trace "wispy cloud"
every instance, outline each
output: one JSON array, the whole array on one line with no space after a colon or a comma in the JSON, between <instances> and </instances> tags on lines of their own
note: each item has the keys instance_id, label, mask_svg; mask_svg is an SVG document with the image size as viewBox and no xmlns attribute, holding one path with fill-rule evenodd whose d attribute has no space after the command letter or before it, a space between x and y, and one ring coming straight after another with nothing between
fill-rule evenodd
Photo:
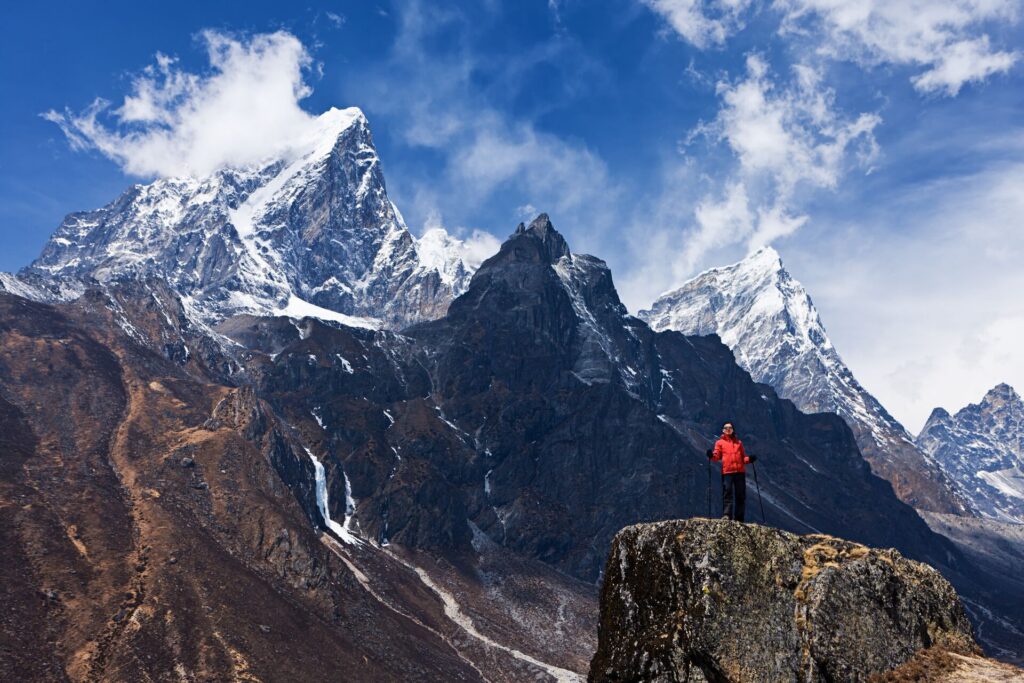
<instances>
[{"instance_id":1,"label":"wispy cloud","mask_svg":"<svg viewBox=\"0 0 1024 683\"><path fill-rule=\"evenodd\" d=\"M692 145L700 136L728 146L737 163L720 181L720 186L701 199L694 213L695 222L682 255L681 270L688 273L710 249L728 244L745 243L750 251L796 231L808 220L801 212L798 191L835 188L842 174L852 163L868 169L879 151L872 132L881 120L876 113L863 113L849 120L836 110L833 91L823 85L816 69L805 65L795 65L789 84L780 86L762 57L752 53L747 59L745 76L738 80L718 82L720 108L714 120L699 125L689 137Z\"/></svg>"},{"instance_id":2,"label":"wispy cloud","mask_svg":"<svg viewBox=\"0 0 1024 683\"><path fill-rule=\"evenodd\" d=\"M793 82L787 87L780 87L770 74L768 65L760 56L753 54L747 57L745 77L735 82L719 82L718 89L722 104L715 120L701 127L700 131L715 136L729 145L738 158L742 171L748 175L767 174L773 182L775 192L788 198L801 182L818 187L834 188L841 173L847 148L857 141L864 143L857 156L868 165L877 154L871 131L881 121L876 114L866 113L851 121L845 121L834 105L834 92L823 85L817 70L805 65L795 65Z\"/></svg>"},{"instance_id":3,"label":"wispy cloud","mask_svg":"<svg viewBox=\"0 0 1024 683\"><path fill-rule=\"evenodd\" d=\"M116 108L100 97L80 113L67 108L62 112L50 110L40 115L60 126L75 150L94 149L118 163L127 174L143 176L203 175L225 165L245 165L272 155L288 155L313 127L315 118L301 109L298 103L312 92L303 77L313 60L298 38L284 31L242 38L207 29L197 36L206 50L210 66L209 74L196 74L181 70L175 58L157 53L155 65L148 66L132 80L131 91Z\"/></svg>"},{"instance_id":4,"label":"wispy cloud","mask_svg":"<svg viewBox=\"0 0 1024 683\"><path fill-rule=\"evenodd\" d=\"M672 266L661 268L662 278L630 278L653 292L654 282L671 277L664 288L682 283L716 250L740 245L748 251L795 233L812 219L804 207L816 192L837 190L845 174L855 167L870 172L881 154L874 134L882 122L878 112L847 112L838 104L836 90L824 77L836 60L849 60L866 69L884 65L919 67L911 79L918 92L956 95L966 82L980 81L1013 65L1018 53L993 48L985 29L993 20L1016 19L1015 0L901 0L837 3L830 0L774 0L766 5L742 0L640 0L659 15L678 36L700 49L724 48L755 14L778 27L776 45L782 47L779 60L791 64L774 70L763 52L747 55L744 75L719 77L716 88L720 108L711 120L696 125L686 142L687 153L694 154L706 169L700 180L706 191L687 210L665 191L659 201L681 208L689 221L675 217L659 228L677 236L657 239L665 245L681 244L665 253ZM713 146L717 144L730 151L735 164L715 163ZM699 81L706 76L695 72L692 59L686 73ZM711 143L712 149L694 147L701 139ZM693 182L693 174L683 174L687 182Z\"/></svg>"},{"instance_id":5,"label":"wispy cloud","mask_svg":"<svg viewBox=\"0 0 1024 683\"><path fill-rule=\"evenodd\" d=\"M775 0L774 7L784 13L783 31L812 36L822 52L841 59L850 59L866 66L889 64L914 66L925 69L911 78L918 91L955 96L966 83L981 81L994 74L1008 71L1019 58L1019 52L995 49L984 29L987 22L1016 21L1020 4L1014 0L872 0L854 3L838 3L831 0Z\"/></svg>"},{"instance_id":6,"label":"wispy cloud","mask_svg":"<svg viewBox=\"0 0 1024 683\"><path fill-rule=\"evenodd\" d=\"M480 30L480 22L490 21L488 16L468 16L461 11L412 0L399 4L398 30L389 59L382 69L388 79L362 78L352 85L369 110L384 114L404 145L437 154L443 160L443 172L419 176L409 173L402 178L403 208L413 223L425 226L427 216L441 215L446 223L465 224L467 217L499 196L510 202L508 221L520 219L515 207L533 206L550 213L559 229L579 236L593 237L614 220L607 210L619 195L604 161L584 144L543 130L536 122L536 111L543 113L544 103L537 103L538 109L512 115L506 101L527 81L526 73L535 65L565 64L569 48L558 36L495 63L492 57L484 57L462 38ZM499 86L493 91L479 86L483 77ZM438 49L438 36L445 36L444 49ZM574 87L571 74L565 87L567 91ZM507 226L486 226L501 231Z\"/></svg>"},{"instance_id":7,"label":"wispy cloud","mask_svg":"<svg viewBox=\"0 0 1024 683\"><path fill-rule=\"evenodd\" d=\"M911 76L913 86L923 93L937 93L955 96L966 83L983 81L992 75L1008 71L1020 58L1019 51L994 48L985 27L995 22L1014 22L1019 19L1020 5L1016 0L863 0L856 2L837 2L833 0L774 0L764 6L780 16L780 34L794 39L802 50L809 44L821 55L853 61L866 67L888 64L916 67L923 70ZM679 36L700 49L721 46L744 26L744 18L762 7L748 0L640 0L658 13Z\"/></svg>"},{"instance_id":8,"label":"wispy cloud","mask_svg":"<svg viewBox=\"0 0 1024 683\"><path fill-rule=\"evenodd\" d=\"M727 39L742 27L741 16L753 5L752 0L641 0L644 4L663 16L672 28L680 35L695 46L702 49L710 47L723 45Z\"/></svg>"}]
</instances>

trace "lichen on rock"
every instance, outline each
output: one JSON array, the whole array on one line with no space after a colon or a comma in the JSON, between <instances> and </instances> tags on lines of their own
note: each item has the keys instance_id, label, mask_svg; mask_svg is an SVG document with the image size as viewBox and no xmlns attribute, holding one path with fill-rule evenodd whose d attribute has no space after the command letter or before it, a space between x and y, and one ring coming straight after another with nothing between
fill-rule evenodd
<instances>
[{"instance_id":1,"label":"lichen on rock","mask_svg":"<svg viewBox=\"0 0 1024 683\"><path fill-rule=\"evenodd\" d=\"M799 536L771 528L722 520L692 519L629 526L614 538L604 576L598 650L591 664L589 681L604 683L623 681L866 681L870 674L891 670L911 658L920 648L937 647L968 654L978 651L963 606L951 585L929 565L907 559L893 549L876 549L825 535Z\"/></svg>"}]
</instances>

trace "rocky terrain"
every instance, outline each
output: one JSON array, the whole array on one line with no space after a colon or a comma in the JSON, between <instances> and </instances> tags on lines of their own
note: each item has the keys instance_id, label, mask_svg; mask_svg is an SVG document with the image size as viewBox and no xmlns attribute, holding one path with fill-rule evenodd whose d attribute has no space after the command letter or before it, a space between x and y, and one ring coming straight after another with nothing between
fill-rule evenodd
<instances>
[{"instance_id":1,"label":"rocky terrain","mask_svg":"<svg viewBox=\"0 0 1024 683\"><path fill-rule=\"evenodd\" d=\"M1010 683L1024 680L1024 673L1019 668L979 656L963 654L940 649L929 649L920 651L906 663L891 671L871 675L868 679L872 683L908 683L924 681L931 683Z\"/></svg>"},{"instance_id":2,"label":"rocky terrain","mask_svg":"<svg viewBox=\"0 0 1024 683\"><path fill-rule=\"evenodd\" d=\"M830 412L840 415L853 430L859 449L877 475L889 481L900 498L918 509L961 515L970 509L970 498L964 498L934 461L915 444L911 436L857 380L831 342L810 296L785 268L777 252L767 246L734 265L709 270L656 300L651 309L638 314L656 330L676 330L689 335L717 334L734 353L738 363L758 381L771 385L781 396L792 401L804 412Z\"/></svg>"},{"instance_id":3,"label":"rocky terrain","mask_svg":"<svg viewBox=\"0 0 1024 683\"><path fill-rule=\"evenodd\" d=\"M349 545L326 531L331 522L320 515L312 449L327 460L323 439L290 425L249 387L213 382L200 347L179 340L191 353L162 355L149 348L167 330L164 316L188 325L181 308L160 310L158 302L92 291L64 310L0 294L0 412L4 449L0 514L6 547L2 562L4 612L0 620L0 679L13 681L190 679L201 680L339 680L358 670L361 680L485 680L519 680L562 668L542 661L550 656L565 666L582 669L592 647L594 588L480 540L470 539L471 554L437 555L364 541ZM559 608L559 631L541 639L531 634L550 627L551 606ZM452 594L472 603L460 608Z\"/></svg>"},{"instance_id":4,"label":"rocky terrain","mask_svg":"<svg viewBox=\"0 0 1024 683\"><path fill-rule=\"evenodd\" d=\"M366 680L572 679L583 674L595 644L596 596L608 544L619 529L635 522L704 514L709 474L703 452L725 414L744 412L749 447L762 455L761 487L768 523L800 532L821 531L891 547L939 566L997 619L1015 618L1015 601L987 593L1000 589L871 474L844 422L829 414L805 415L745 374L717 338L655 332L624 311L603 261L575 255L545 216L515 232L442 317L397 334L305 318L236 316L211 329L194 322L172 288L158 279L93 286L72 303L48 304L0 294L0 385L11 458L5 460L3 507L9 549L3 564L10 607L2 620L5 678L82 680L159 678L175 670L206 677L330 679L337 672L359 670Z\"/></svg>"},{"instance_id":5,"label":"rocky terrain","mask_svg":"<svg viewBox=\"0 0 1024 683\"><path fill-rule=\"evenodd\" d=\"M963 497L971 501L972 506L983 516L998 520L1024 524L1024 402L1012 387L1001 383L988 392L979 403L966 406L953 415L940 407L934 410L917 438L917 443L937 461Z\"/></svg>"},{"instance_id":6,"label":"rocky terrain","mask_svg":"<svg viewBox=\"0 0 1024 683\"><path fill-rule=\"evenodd\" d=\"M612 543L602 588L599 646L590 668L589 681L866 681L874 674L884 674L913 660L921 668L924 650L932 661L948 657L946 672L966 669L1013 672L1018 681L1024 672L979 659L965 610L953 588L938 572L891 549L874 549L826 535L798 536L774 529L722 520L689 519L631 526L620 532ZM887 680L909 680L906 667Z\"/></svg>"}]
</instances>

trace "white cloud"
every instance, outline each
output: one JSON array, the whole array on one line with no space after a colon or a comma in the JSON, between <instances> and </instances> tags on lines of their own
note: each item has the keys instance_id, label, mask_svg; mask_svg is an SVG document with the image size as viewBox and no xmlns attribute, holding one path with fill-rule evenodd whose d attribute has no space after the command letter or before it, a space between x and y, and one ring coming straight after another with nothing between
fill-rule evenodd
<instances>
[{"instance_id":1,"label":"white cloud","mask_svg":"<svg viewBox=\"0 0 1024 683\"><path fill-rule=\"evenodd\" d=\"M417 240L417 246L422 262L443 272L449 255L455 254L471 269L477 269L481 263L499 250L502 242L492 234L478 229L454 228L454 234L469 235L460 239L448 231L441 215L437 210L431 210L424 223L421 237Z\"/></svg>"},{"instance_id":2,"label":"white cloud","mask_svg":"<svg viewBox=\"0 0 1024 683\"><path fill-rule=\"evenodd\" d=\"M81 113L48 111L41 116L59 125L74 149L95 149L119 164L126 173L139 176L204 175L224 165L242 166L270 156L287 155L313 129L315 118L301 109L298 103L312 92L302 76L311 65L311 57L297 37L282 31L242 39L209 30L199 33L211 67L209 74L198 75L181 70L174 58L158 53L155 65L148 66L132 81L131 92L116 109L100 97Z\"/></svg>"},{"instance_id":3,"label":"white cloud","mask_svg":"<svg viewBox=\"0 0 1024 683\"><path fill-rule=\"evenodd\" d=\"M513 182L525 189L527 196L542 198L546 212L567 214L583 209L602 192L613 192L604 162L584 147L568 143L557 136L540 131L528 122L511 122L492 113L476 117L476 121L467 126L468 142L454 150L450 160L450 170L456 182L470 189L476 197L486 197L504 184Z\"/></svg>"},{"instance_id":4,"label":"white cloud","mask_svg":"<svg viewBox=\"0 0 1024 683\"><path fill-rule=\"evenodd\" d=\"M527 203L516 207L516 215L523 220L531 219L537 216L540 212L536 207L529 203Z\"/></svg>"},{"instance_id":5,"label":"white cloud","mask_svg":"<svg viewBox=\"0 0 1024 683\"><path fill-rule=\"evenodd\" d=\"M727 145L738 161L732 173L726 176L720 200L707 195L694 212L696 222L684 253L685 270L690 271L710 249L727 244L745 243L750 251L797 231L808 219L798 211L798 190L833 189L849 163L850 150L855 150L858 164L868 166L878 154L872 130L881 122L877 114L865 113L850 121L837 114L833 90L823 87L819 73L808 65L795 66L791 85L780 88L774 81L764 60L755 53L747 57L747 75L736 82L721 81L716 88L722 104L714 121L700 124L689 139L691 143L700 134Z\"/></svg>"},{"instance_id":6,"label":"white cloud","mask_svg":"<svg viewBox=\"0 0 1024 683\"><path fill-rule=\"evenodd\" d=\"M657 296L686 279L693 272L695 251L691 246L690 236L683 232L684 227L692 225L695 208L703 202L710 208L714 203L701 196L701 187L706 178L702 174L702 168L694 158L665 156L659 169L660 185L641 201L630 203L626 215L619 219L621 232L631 237L622 248L622 267L613 268L616 286L625 305L634 312L647 307ZM709 250L720 241L714 237L722 233L709 232L705 237ZM712 211L706 215L710 222L714 217ZM738 202L741 208L746 202Z\"/></svg>"},{"instance_id":7,"label":"white cloud","mask_svg":"<svg viewBox=\"0 0 1024 683\"><path fill-rule=\"evenodd\" d=\"M966 82L981 81L993 74L1008 71L1019 57L1019 53L994 52L990 49L988 37L984 36L978 39L960 41L946 48L933 64L930 70L913 78L912 82L918 90L927 92L944 91L951 96L955 96Z\"/></svg>"},{"instance_id":8,"label":"white cloud","mask_svg":"<svg viewBox=\"0 0 1024 683\"><path fill-rule=\"evenodd\" d=\"M735 83L721 82L717 87L723 104L715 120L701 128L727 143L737 156L743 173L749 176L764 173L773 179L778 193L787 200L800 183L823 188L834 188L844 166L847 147L860 143L863 162L871 163L877 150L872 133L881 120L876 114L864 113L852 121L843 120L835 109L833 91L822 86L820 76L811 66L798 65L794 68L795 84L781 90L769 75L766 63L756 54L747 58L747 77Z\"/></svg>"},{"instance_id":9,"label":"white cloud","mask_svg":"<svg viewBox=\"0 0 1024 683\"><path fill-rule=\"evenodd\" d=\"M490 233L475 228L463 241L463 260L471 267L475 269L485 260L499 251L502 241Z\"/></svg>"},{"instance_id":10,"label":"white cloud","mask_svg":"<svg viewBox=\"0 0 1024 683\"><path fill-rule=\"evenodd\" d=\"M923 68L910 80L919 91L955 96L966 83L983 81L991 75L1008 71L1019 59L1021 53L993 48L984 25L999 22L1015 22L1019 17L1019 0L774 0L767 6L780 15L780 33L785 37L796 38L796 51L804 50L807 42L821 54L837 59L848 59L867 67L890 64ZM662 16L681 37L700 49L719 46L743 27L744 15L754 10L755 4L747 0L640 0Z\"/></svg>"},{"instance_id":11,"label":"white cloud","mask_svg":"<svg viewBox=\"0 0 1024 683\"><path fill-rule=\"evenodd\" d=\"M694 213L697 225L695 233L686 240L681 266L684 274L689 274L703 255L712 248L741 242L750 236L755 226L755 216L751 209L745 184L741 181L734 181L726 188L723 198L718 200L706 197L697 206Z\"/></svg>"},{"instance_id":12,"label":"white cloud","mask_svg":"<svg viewBox=\"0 0 1024 683\"><path fill-rule=\"evenodd\" d=\"M791 215L786 208L776 204L769 207L758 209L758 228L748 241L748 249L752 251L772 243L775 240L792 234L806 223L809 218L805 215Z\"/></svg>"},{"instance_id":13,"label":"white cloud","mask_svg":"<svg viewBox=\"0 0 1024 683\"><path fill-rule=\"evenodd\" d=\"M982 27L987 22L1016 21L1019 8L1017 0L861 0L857 2L836 2L832 0L775 0L774 7L784 13L783 32L814 33L822 51L838 58L851 59L867 66L885 63L923 67L925 71L912 78L917 90L956 95L965 83L983 80L990 75L1008 70L1018 59L1019 53L993 49Z\"/></svg>"},{"instance_id":14,"label":"white cloud","mask_svg":"<svg viewBox=\"0 0 1024 683\"><path fill-rule=\"evenodd\" d=\"M663 173L663 186L646 205L635 206L624 231L641 237L629 245L631 267L617 278L625 302L633 310L648 307L657 295L678 286L708 264L737 261L745 253L790 235L803 227L810 218L800 210L807 198L816 191L834 189L850 167L869 168L879 154L873 133L881 118L869 112L850 119L837 112L834 92L823 85L819 71L807 65L795 65L787 82L778 81L762 57L749 54L744 76L734 81L721 80L716 87L721 105L713 121L699 123L687 138L686 148L692 148L699 140L710 140L711 148L698 156L667 160ZM715 159L716 148L727 152L725 160Z\"/></svg>"},{"instance_id":15,"label":"white cloud","mask_svg":"<svg viewBox=\"0 0 1024 683\"><path fill-rule=\"evenodd\" d=\"M752 4L752 0L641 0L646 5L664 17L671 27L689 42L701 49L725 44L726 39L742 27L741 16Z\"/></svg>"}]
</instances>

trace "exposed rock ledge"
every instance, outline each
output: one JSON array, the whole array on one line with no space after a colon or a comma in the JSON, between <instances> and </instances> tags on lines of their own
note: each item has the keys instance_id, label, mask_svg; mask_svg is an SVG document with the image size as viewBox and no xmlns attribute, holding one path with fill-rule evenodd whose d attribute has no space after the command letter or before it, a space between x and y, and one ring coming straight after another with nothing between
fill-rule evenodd
<instances>
[{"instance_id":1,"label":"exposed rock ledge","mask_svg":"<svg viewBox=\"0 0 1024 683\"><path fill-rule=\"evenodd\" d=\"M799 536L771 528L722 520L693 519L629 526L613 539L602 588L598 651L592 661L589 679L592 683L695 681L866 681L871 674L889 671L911 659L923 647L972 655L978 653L966 614L954 589L938 572L891 549L875 549L826 535Z\"/></svg>"}]
</instances>

